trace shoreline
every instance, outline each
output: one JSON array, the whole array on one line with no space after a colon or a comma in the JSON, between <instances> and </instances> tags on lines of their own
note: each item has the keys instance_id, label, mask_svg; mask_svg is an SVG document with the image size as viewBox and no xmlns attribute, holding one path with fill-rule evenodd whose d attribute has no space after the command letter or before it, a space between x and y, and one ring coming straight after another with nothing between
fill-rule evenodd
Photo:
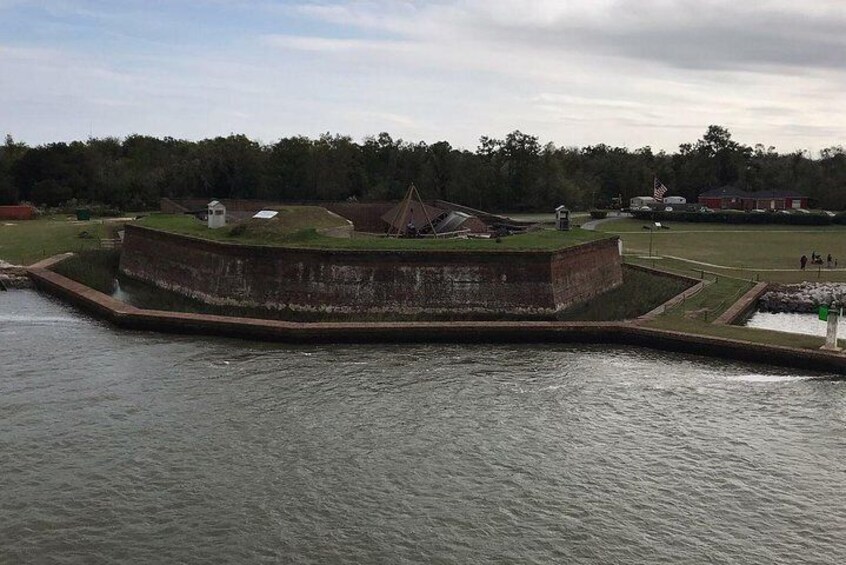
<instances>
[{"instance_id":1,"label":"shoreline","mask_svg":"<svg viewBox=\"0 0 846 565\"><path fill-rule=\"evenodd\" d=\"M434 342L475 343L585 343L627 345L671 352L680 352L717 358L774 365L811 371L846 375L846 355L831 352L773 345L652 328L628 321L616 322L376 322L324 322L306 323L138 309L51 271L49 267L68 257L63 254L40 262L28 268L27 273L38 290L58 297L120 328L168 333L218 336L293 343L417 343Z\"/></svg>"}]
</instances>

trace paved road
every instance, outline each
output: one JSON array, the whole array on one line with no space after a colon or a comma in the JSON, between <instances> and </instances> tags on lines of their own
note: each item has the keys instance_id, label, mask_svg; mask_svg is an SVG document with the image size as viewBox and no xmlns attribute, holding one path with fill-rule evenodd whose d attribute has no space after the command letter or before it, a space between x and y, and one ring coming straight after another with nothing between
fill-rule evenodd
<instances>
[{"instance_id":1,"label":"paved road","mask_svg":"<svg viewBox=\"0 0 846 565\"><path fill-rule=\"evenodd\" d=\"M616 215L603 219L591 220L581 225L582 229L594 231L597 227L605 223L623 219L631 218L631 214L625 213L616 213Z\"/></svg>"}]
</instances>

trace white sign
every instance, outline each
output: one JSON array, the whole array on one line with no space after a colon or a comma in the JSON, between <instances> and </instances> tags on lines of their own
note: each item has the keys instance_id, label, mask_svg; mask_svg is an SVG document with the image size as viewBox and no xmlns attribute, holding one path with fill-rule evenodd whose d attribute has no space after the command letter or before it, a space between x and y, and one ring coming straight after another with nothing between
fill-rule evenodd
<instances>
[{"instance_id":1,"label":"white sign","mask_svg":"<svg viewBox=\"0 0 846 565\"><path fill-rule=\"evenodd\" d=\"M257 219L271 219L278 215L278 211L262 210L254 215L252 218Z\"/></svg>"}]
</instances>

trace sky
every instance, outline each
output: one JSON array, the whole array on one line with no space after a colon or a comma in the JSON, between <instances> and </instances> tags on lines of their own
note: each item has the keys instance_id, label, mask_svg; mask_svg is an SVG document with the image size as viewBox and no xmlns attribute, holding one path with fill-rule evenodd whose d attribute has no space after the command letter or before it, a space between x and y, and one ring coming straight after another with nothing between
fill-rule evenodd
<instances>
[{"instance_id":1,"label":"sky","mask_svg":"<svg viewBox=\"0 0 846 565\"><path fill-rule=\"evenodd\" d=\"M384 131L408 141L448 141L456 146L474 150L481 135L501 138L517 128L560 146L609 145L672 151L701 137L710 123L728 127L737 141L750 145L761 143L784 151L821 149L846 142L846 4L843 0L481 0L322 0L0 0L0 132L31 144L133 134L195 139L241 133L267 144L291 135L346 134L358 139Z\"/></svg>"}]
</instances>

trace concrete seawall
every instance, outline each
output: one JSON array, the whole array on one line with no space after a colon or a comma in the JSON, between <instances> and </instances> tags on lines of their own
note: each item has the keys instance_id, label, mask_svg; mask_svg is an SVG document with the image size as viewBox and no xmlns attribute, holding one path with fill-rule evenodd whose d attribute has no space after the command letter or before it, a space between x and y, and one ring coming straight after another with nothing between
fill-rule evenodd
<instances>
[{"instance_id":1,"label":"concrete seawall","mask_svg":"<svg viewBox=\"0 0 846 565\"><path fill-rule=\"evenodd\" d=\"M283 342L328 343L450 342L461 343L580 343L630 345L666 351L704 355L712 357L796 368L806 371L816 371L846 375L846 356L828 352L769 345L648 328L623 322L410 322L388 323L301 323L147 310L135 308L48 270L49 262L30 267L29 274L39 289L57 296L122 328L186 334L221 336Z\"/></svg>"},{"instance_id":2,"label":"concrete seawall","mask_svg":"<svg viewBox=\"0 0 846 565\"><path fill-rule=\"evenodd\" d=\"M484 314L549 315L586 300L622 284L622 263L615 237L552 251L401 251L304 249L222 243L127 224L119 268L124 275L212 304L310 312L426 314Z\"/></svg>"},{"instance_id":3,"label":"concrete seawall","mask_svg":"<svg viewBox=\"0 0 846 565\"><path fill-rule=\"evenodd\" d=\"M729 325L737 323L740 319L754 309L761 296L767 291L769 284L761 282L757 284L745 294L733 305L714 321L713 323L717 325Z\"/></svg>"}]
</instances>

